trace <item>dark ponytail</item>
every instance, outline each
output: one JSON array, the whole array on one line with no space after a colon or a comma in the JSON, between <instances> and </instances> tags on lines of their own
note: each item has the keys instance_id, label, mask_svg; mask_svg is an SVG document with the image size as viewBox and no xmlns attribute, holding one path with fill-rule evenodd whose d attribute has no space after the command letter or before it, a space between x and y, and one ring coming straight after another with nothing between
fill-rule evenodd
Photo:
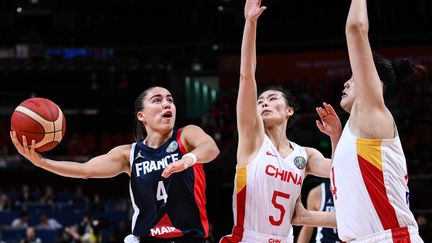
<instances>
[{"instance_id":1,"label":"dark ponytail","mask_svg":"<svg viewBox=\"0 0 432 243\"><path fill-rule=\"evenodd\" d=\"M376 53L373 54L374 63L381 81L383 82L384 86L384 93L386 97L393 97L397 93L404 81L409 80L416 72L416 67L410 60L406 59L399 59L391 60L387 59Z\"/></svg>"}]
</instances>

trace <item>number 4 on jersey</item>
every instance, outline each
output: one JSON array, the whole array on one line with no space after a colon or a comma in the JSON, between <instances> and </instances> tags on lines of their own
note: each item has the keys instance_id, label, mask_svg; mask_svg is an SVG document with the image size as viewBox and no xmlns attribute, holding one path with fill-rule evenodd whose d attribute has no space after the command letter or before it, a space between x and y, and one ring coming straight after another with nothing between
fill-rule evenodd
<instances>
[{"instance_id":1,"label":"number 4 on jersey","mask_svg":"<svg viewBox=\"0 0 432 243\"><path fill-rule=\"evenodd\" d=\"M164 200L164 204L165 203L167 202L168 194L166 192L166 191L163 181L159 181L158 184L157 190L156 193L156 197L157 201Z\"/></svg>"}]
</instances>

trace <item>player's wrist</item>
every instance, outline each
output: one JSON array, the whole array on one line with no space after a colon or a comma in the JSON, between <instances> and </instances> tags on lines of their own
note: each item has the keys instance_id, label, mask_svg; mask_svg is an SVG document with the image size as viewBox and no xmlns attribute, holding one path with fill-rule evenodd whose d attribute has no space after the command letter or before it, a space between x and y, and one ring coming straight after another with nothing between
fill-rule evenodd
<instances>
[{"instance_id":1,"label":"player's wrist","mask_svg":"<svg viewBox=\"0 0 432 243\"><path fill-rule=\"evenodd\" d=\"M189 158L190 163L188 165L189 167L194 165L197 161L197 156L193 153L190 152L185 154L181 157L184 158Z\"/></svg>"}]
</instances>

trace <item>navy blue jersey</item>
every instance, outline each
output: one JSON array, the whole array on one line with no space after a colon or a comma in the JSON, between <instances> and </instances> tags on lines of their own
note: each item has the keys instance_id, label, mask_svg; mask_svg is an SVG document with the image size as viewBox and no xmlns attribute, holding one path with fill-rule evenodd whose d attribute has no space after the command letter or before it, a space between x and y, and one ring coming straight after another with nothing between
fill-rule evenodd
<instances>
[{"instance_id":1,"label":"navy blue jersey","mask_svg":"<svg viewBox=\"0 0 432 243\"><path fill-rule=\"evenodd\" d=\"M334 202L333 200L333 196L330 190L330 183L327 179L327 181L321 184L322 198L321 204L320 211L330 212L334 212L335 210ZM337 229L329 228L318 227L317 230L316 238L316 242L327 243L331 243L340 242L342 241L338 238Z\"/></svg>"},{"instance_id":2,"label":"navy blue jersey","mask_svg":"<svg viewBox=\"0 0 432 243\"><path fill-rule=\"evenodd\" d=\"M172 137L158 148L154 149L147 146L141 141L133 144L130 155L131 170L130 183L130 192L134 213L132 220L132 231L135 236L145 237L168 238L184 237L197 238L202 238L207 237L209 228L205 205L206 204L205 191L206 182L202 164L198 163L181 172L173 174L166 179L160 176L166 166L182 158L185 153L187 153L180 140L181 129L173 131Z\"/></svg>"}]
</instances>

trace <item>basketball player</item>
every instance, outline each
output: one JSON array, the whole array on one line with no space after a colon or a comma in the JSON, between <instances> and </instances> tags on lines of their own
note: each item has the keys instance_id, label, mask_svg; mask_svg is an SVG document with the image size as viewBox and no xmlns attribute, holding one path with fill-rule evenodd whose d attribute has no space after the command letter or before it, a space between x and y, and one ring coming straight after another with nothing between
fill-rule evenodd
<instances>
[{"instance_id":1,"label":"basketball player","mask_svg":"<svg viewBox=\"0 0 432 243\"><path fill-rule=\"evenodd\" d=\"M392 62L372 53L368 37L368 31L369 27L366 0L352 0L346 24L346 34L349 58L353 76L345 83L340 104L350 115L338 142L332 141L337 144L334 156L331 179L332 189L336 210L339 237L344 241L363 242L423 242L418 233L418 227L415 219L409 208L409 190L407 184L408 178L406 161L394 119L384 101L384 91L395 83L400 82L410 77L415 71L415 67L407 60ZM326 125L331 128L331 122Z\"/></svg>"},{"instance_id":2,"label":"basketball player","mask_svg":"<svg viewBox=\"0 0 432 243\"><path fill-rule=\"evenodd\" d=\"M330 189L330 181L326 179L326 181L313 188L309 193L307 199L307 210L330 212L334 212L335 210L333 199ZM341 242L337 234L337 229L333 228L328 228L318 227L317 230L315 240L314 242L319 243L337 243ZM297 243L309 243L313 235L314 227L303 226L298 236Z\"/></svg>"},{"instance_id":3,"label":"basketball player","mask_svg":"<svg viewBox=\"0 0 432 243\"><path fill-rule=\"evenodd\" d=\"M118 146L107 153L93 158L85 163L66 161L55 161L43 157L34 150L35 140L29 146L24 136L22 146L19 142L15 132L11 132L12 140L19 153L29 160L35 165L44 169L63 176L78 178L106 178L115 176L121 173L127 173L130 177L130 193L133 206L135 212L132 218L132 234L125 239L126 242L168 242L204 242L209 232L209 226L206 213L205 178L202 163L210 162L218 155L219 151L213 139L197 126L190 125L178 130L174 130L176 111L173 98L167 89L160 87L151 87L140 94L135 102L136 119L135 133L136 143Z\"/></svg>"},{"instance_id":4,"label":"basketball player","mask_svg":"<svg viewBox=\"0 0 432 243\"><path fill-rule=\"evenodd\" d=\"M294 111L293 96L289 93L277 88L267 88L256 100L257 92L255 77L256 57L255 45L257 21L260 15L265 9L260 0L247 0L245 6L244 13L246 21L244 29L241 56L240 80L237 104L237 124L239 136L239 141L237 153L237 163L233 203L234 219L235 223L232 234L222 238L220 242L292 242L292 223L336 227L334 213L312 212L306 217L300 215L304 213L296 212L295 222L292 221L297 200L300 194L303 179L308 173L329 178L331 162L315 149L300 146L288 140L286 134L287 124Z\"/></svg>"}]
</instances>

